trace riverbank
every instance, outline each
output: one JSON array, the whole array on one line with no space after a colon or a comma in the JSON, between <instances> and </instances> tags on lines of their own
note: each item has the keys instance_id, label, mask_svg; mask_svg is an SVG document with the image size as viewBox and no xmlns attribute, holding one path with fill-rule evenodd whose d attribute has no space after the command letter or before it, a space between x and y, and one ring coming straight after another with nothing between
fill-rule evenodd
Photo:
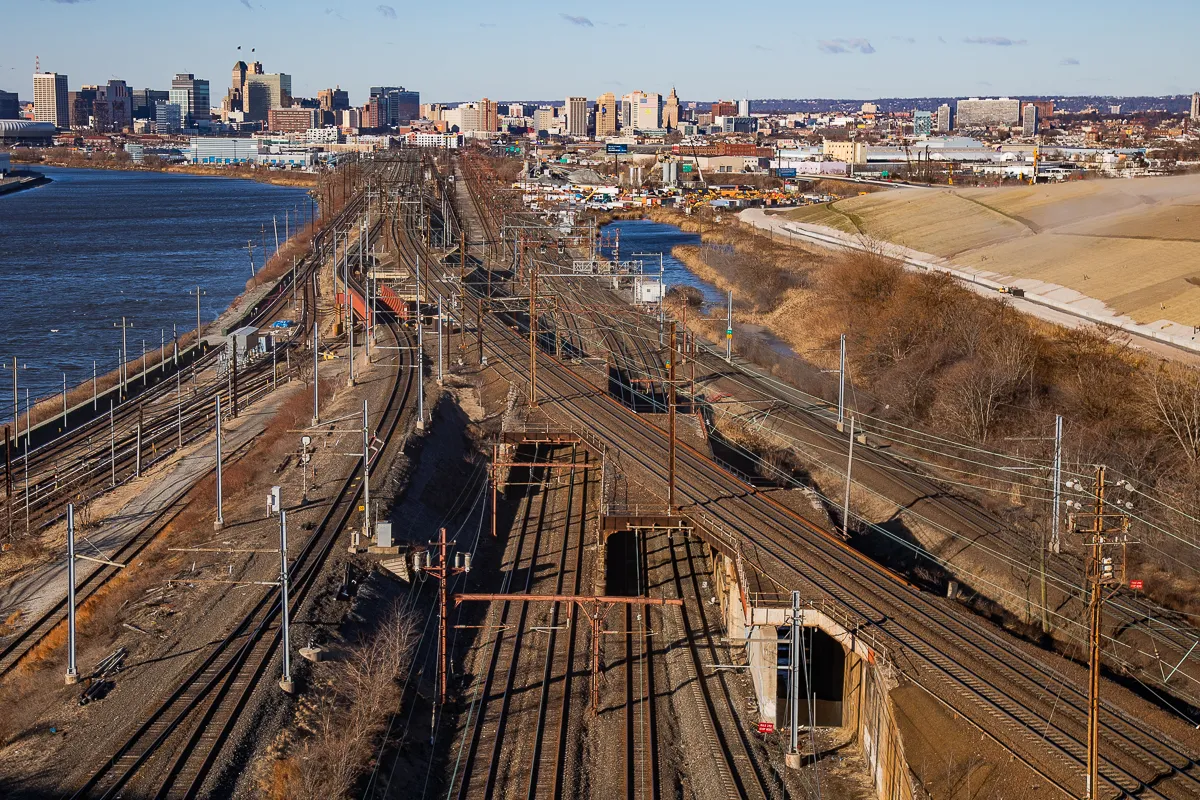
<instances>
[{"instance_id":1,"label":"riverbank","mask_svg":"<svg viewBox=\"0 0 1200 800\"><path fill-rule=\"evenodd\" d=\"M76 156L65 157L49 156L37 151L19 152L15 150L12 154L14 164L22 164L84 169L92 169L234 178L238 178L273 185L301 188L315 187L318 182L318 175L314 173L243 166L217 167L200 165L136 164L130 159L111 158L99 159Z\"/></svg>"},{"instance_id":2,"label":"riverbank","mask_svg":"<svg viewBox=\"0 0 1200 800\"><path fill-rule=\"evenodd\" d=\"M0 196L44 185L51 182L50 178L41 173L22 170L14 170L7 177L0 179Z\"/></svg>"}]
</instances>

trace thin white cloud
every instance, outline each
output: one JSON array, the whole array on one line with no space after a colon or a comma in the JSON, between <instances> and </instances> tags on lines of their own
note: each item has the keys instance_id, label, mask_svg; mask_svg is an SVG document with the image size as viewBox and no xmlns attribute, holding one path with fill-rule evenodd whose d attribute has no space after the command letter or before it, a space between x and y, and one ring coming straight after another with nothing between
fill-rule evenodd
<instances>
[{"instance_id":1,"label":"thin white cloud","mask_svg":"<svg viewBox=\"0 0 1200 800\"><path fill-rule=\"evenodd\" d=\"M1027 44L1027 40L1023 39L1012 39L1008 37L998 36L984 36L982 37L967 37L963 39L964 43L976 45L1001 46L1001 47L1018 46L1023 46Z\"/></svg>"},{"instance_id":2,"label":"thin white cloud","mask_svg":"<svg viewBox=\"0 0 1200 800\"><path fill-rule=\"evenodd\" d=\"M877 51L866 38L839 38L830 40L822 40L818 42L818 49L825 53L832 54L840 54L856 52L862 54L872 54Z\"/></svg>"},{"instance_id":3,"label":"thin white cloud","mask_svg":"<svg viewBox=\"0 0 1200 800\"><path fill-rule=\"evenodd\" d=\"M1079 59L1072 57L1068 57L1063 59L1059 62L1061 66L1079 66L1080 64Z\"/></svg>"}]
</instances>

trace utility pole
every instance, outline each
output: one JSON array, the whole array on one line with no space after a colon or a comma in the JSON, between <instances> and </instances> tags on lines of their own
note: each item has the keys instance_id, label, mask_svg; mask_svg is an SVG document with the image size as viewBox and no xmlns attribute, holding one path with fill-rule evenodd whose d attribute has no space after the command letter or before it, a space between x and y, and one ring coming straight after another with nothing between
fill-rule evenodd
<instances>
[{"instance_id":1,"label":"utility pole","mask_svg":"<svg viewBox=\"0 0 1200 800\"><path fill-rule=\"evenodd\" d=\"M438 309L437 332L438 345L437 382L439 386L443 385L443 360L444 356L443 345L443 299L439 293L438 300Z\"/></svg>"},{"instance_id":2,"label":"utility pole","mask_svg":"<svg viewBox=\"0 0 1200 800\"><path fill-rule=\"evenodd\" d=\"M438 669L439 705L445 705L448 695L448 581L450 577L468 573L471 569L471 554L467 552L456 553L453 567L447 561L448 547L455 545L455 541L446 541L446 530L443 526L439 532L439 541L429 543L438 549L439 555L436 565L432 563L430 551L414 553L414 567L439 580L439 652Z\"/></svg>"},{"instance_id":3,"label":"utility pole","mask_svg":"<svg viewBox=\"0 0 1200 800\"><path fill-rule=\"evenodd\" d=\"M415 367L418 373L417 378L418 419L416 426L418 430L424 430L425 424L423 379L423 323L420 258L418 255L416 266L416 298L415 302L418 343Z\"/></svg>"},{"instance_id":4,"label":"utility pole","mask_svg":"<svg viewBox=\"0 0 1200 800\"><path fill-rule=\"evenodd\" d=\"M78 682L78 674L76 660L76 607L75 586L76 582L75 567L75 529L74 504L69 502L67 506L68 590L67 606L68 610L68 657L65 681L67 685L72 685Z\"/></svg>"},{"instance_id":5,"label":"utility pole","mask_svg":"<svg viewBox=\"0 0 1200 800\"><path fill-rule=\"evenodd\" d=\"M842 531L843 539L848 538L848 530L849 508L854 445L855 438L854 431L854 416L850 415L848 461L846 475L843 510Z\"/></svg>"},{"instance_id":6,"label":"utility pole","mask_svg":"<svg viewBox=\"0 0 1200 800\"><path fill-rule=\"evenodd\" d=\"M216 506L217 517L214 526L215 530L221 530L224 524L223 515L222 476L222 447L221 424L221 409L220 396L218 391L216 398L215 416L216 438Z\"/></svg>"},{"instance_id":7,"label":"utility pole","mask_svg":"<svg viewBox=\"0 0 1200 800\"><path fill-rule=\"evenodd\" d=\"M841 333L839 348L839 369L838 408L837 427L838 431L844 430L845 412L844 396L845 392L846 362L846 335Z\"/></svg>"},{"instance_id":8,"label":"utility pole","mask_svg":"<svg viewBox=\"0 0 1200 800\"><path fill-rule=\"evenodd\" d=\"M669 473L667 515L672 515L675 510L676 437L676 387L677 335L676 321L672 320L670 324L670 346L668 366L669 373L668 377L669 445Z\"/></svg>"},{"instance_id":9,"label":"utility pole","mask_svg":"<svg viewBox=\"0 0 1200 800\"><path fill-rule=\"evenodd\" d=\"M319 395L318 382L319 376L318 372L319 362L319 328L315 304L314 302L313 315L313 406L312 424L315 426L319 424Z\"/></svg>"},{"instance_id":10,"label":"utility pole","mask_svg":"<svg viewBox=\"0 0 1200 800\"><path fill-rule=\"evenodd\" d=\"M133 323L127 323L127 319L123 316L119 325L114 322L114 327L120 327L122 339L120 372L121 390L120 396L123 401L127 391L127 365L128 361L127 350L127 341L126 330L133 327Z\"/></svg>"},{"instance_id":11,"label":"utility pole","mask_svg":"<svg viewBox=\"0 0 1200 800\"><path fill-rule=\"evenodd\" d=\"M1096 470L1093 511L1089 514L1077 514L1072 521L1074 531L1082 535L1086 554L1086 577L1089 589L1089 694L1086 798L1093 800L1099 796L1100 663L1102 640L1103 607L1106 592L1113 594L1125 583L1129 524L1129 517L1118 509L1133 507L1131 502L1118 500L1114 503L1106 499L1105 467L1099 466ZM1132 485L1122 479L1117 486L1132 490ZM1106 503L1114 505L1118 511L1106 511Z\"/></svg>"},{"instance_id":12,"label":"utility pole","mask_svg":"<svg viewBox=\"0 0 1200 800\"><path fill-rule=\"evenodd\" d=\"M196 329L196 345L198 348L202 337L201 299L201 298L207 294L198 284L194 291L189 291L188 295L194 295L196 299L196 318L197 322Z\"/></svg>"},{"instance_id":13,"label":"utility pole","mask_svg":"<svg viewBox=\"0 0 1200 800\"><path fill-rule=\"evenodd\" d=\"M363 446L363 487L364 497L363 508L364 512L363 521L362 537L365 542L370 542L371 534L370 524L371 520L370 493L370 438L368 404L368 400L364 399L363 404L362 432ZM357 548L352 546L352 550Z\"/></svg>"},{"instance_id":14,"label":"utility pole","mask_svg":"<svg viewBox=\"0 0 1200 800\"><path fill-rule=\"evenodd\" d=\"M727 363L731 363L732 355L733 321L732 313L733 309L733 293L730 289L728 292L727 317L726 340L726 359Z\"/></svg>"},{"instance_id":15,"label":"utility pole","mask_svg":"<svg viewBox=\"0 0 1200 800\"><path fill-rule=\"evenodd\" d=\"M537 356L536 352L537 322L536 304L537 290L537 260L531 256L530 261L529 339L530 361L531 366L529 392L529 408L537 408L536 381Z\"/></svg>"},{"instance_id":16,"label":"utility pole","mask_svg":"<svg viewBox=\"0 0 1200 800\"><path fill-rule=\"evenodd\" d=\"M281 508L280 513L280 554L281 562L280 585L282 625L282 675L279 686L284 692L291 694L295 690L291 675L290 644L289 593L289 572L287 546L287 534L286 511Z\"/></svg>"}]
</instances>

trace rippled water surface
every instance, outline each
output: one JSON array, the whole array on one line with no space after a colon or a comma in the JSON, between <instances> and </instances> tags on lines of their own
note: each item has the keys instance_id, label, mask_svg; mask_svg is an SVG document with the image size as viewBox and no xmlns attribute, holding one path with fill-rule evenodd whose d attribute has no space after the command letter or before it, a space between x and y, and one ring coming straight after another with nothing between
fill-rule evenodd
<instances>
[{"instance_id":1,"label":"rippled water surface","mask_svg":"<svg viewBox=\"0 0 1200 800\"><path fill-rule=\"evenodd\" d=\"M116 366L122 336L114 323L127 316L135 327L128 331L130 356L140 355L142 339L158 348L163 329L169 340L173 323L181 333L195 328L195 300L188 292L203 286L202 317L211 322L244 288L250 272L247 242L253 241L255 264L262 265L264 230L268 253L274 249L273 215L277 217L282 241L285 214L307 213L309 201L306 190L224 178L99 170L39 168L54 180L49 185L0 197L0 367L0 418L11 414L12 356L19 358L21 388L28 386L35 397L59 391L64 370L72 385L91 378L93 358L98 360L101 373Z\"/></svg>"},{"instance_id":2,"label":"rippled water surface","mask_svg":"<svg viewBox=\"0 0 1200 800\"><path fill-rule=\"evenodd\" d=\"M679 284L694 286L702 291L705 303L723 303L726 295L711 284L702 280L690 271L686 265L671 255L672 248L679 245L698 245L702 242L699 234L686 232L673 225L645 220L618 220L605 227L606 232L620 231L620 256L622 260L639 258L645 262L645 271L650 274L658 270L658 257L636 256L637 253L663 254L664 281L668 287Z\"/></svg>"}]
</instances>

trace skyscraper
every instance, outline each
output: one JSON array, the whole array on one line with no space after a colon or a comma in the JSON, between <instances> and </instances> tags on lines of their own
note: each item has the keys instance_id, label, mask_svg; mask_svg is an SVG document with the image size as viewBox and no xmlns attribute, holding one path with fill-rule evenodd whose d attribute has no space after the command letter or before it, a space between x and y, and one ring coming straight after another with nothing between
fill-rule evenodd
<instances>
[{"instance_id":1,"label":"skyscraper","mask_svg":"<svg viewBox=\"0 0 1200 800\"><path fill-rule=\"evenodd\" d=\"M335 89L326 89L318 91L318 99L321 109L327 111L335 111L346 110L350 108L348 93L346 90L341 90L340 86Z\"/></svg>"},{"instance_id":2,"label":"skyscraper","mask_svg":"<svg viewBox=\"0 0 1200 800\"><path fill-rule=\"evenodd\" d=\"M616 134L618 127L618 110L616 97L612 92L600 94L596 101L595 134L598 139Z\"/></svg>"},{"instance_id":3,"label":"skyscraper","mask_svg":"<svg viewBox=\"0 0 1200 800\"><path fill-rule=\"evenodd\" d=\"M567 135L575 137L586 137L588 133L588 110L586 97L580 96L568 96L565 102L565 109L567 120Z\"/></svg>"},{"instance_id":4,"label":"skyscraper","mask_svg":"<svg viewBox=\"0 0 1200 800\"><path fill-rule=\"evenodd\" d=\"M1030 102L1023 107L1022 135L1026 137L1031 137L1037 135L1039 124L1039 112L1037 107Z\"/></svg>"},{"instance_id":5,"label":"skyscraper","mask_svg":"<svg viewBox=\"0 0 1200 800\"><path fill-rule=\"evenodd\" d=\"M644 94L639 100L635 113L634 127L639 130L656 130L662 127L661 117L662 105L662 96L657 93Z\"/></svg>"},{"instance_id":6,"label":"skyscraper","mask_svg":"<svg viewBox=\"0 0 1200 800\"><path fill-rule=\"evenodd\" d=\"M146 88L144 89L133 90L133 117L137 119L156 119L156 103L169 101L169 95L168 91L153 90Z\"/></svg>"},{"instance_id":7,"label":"skyscraper","mask_svg":"<svg viewBox=\"0 0 1200 800\"><path fill-rule=\"evenodd\" d=\"M14 92L7 92L0 89L0 119L19 119L19 103L17 94Z\"/></svg>"},{"instance_id":8,"label":"skyscraper","mask_svg":"<svg viewBox=\"0 0 1200 800\"><path fill-rule=\"evenodd\" d=\"M291 76L285 73L252 73L247 75L243 95L243 112L247 121L267 122L271 108L286 108L291 106L292 87Z\"/></svg>"},{"instance_id":9,"label":"skyscraper","mask_svg":"<svg viewBox=\"0 0 1200 800\"><path fill-rule=\"evenodd\" d=\"M46 72L33 75L34 101L34 121L49 122L60 128L67 128L70 124L70 110L67 86L68 75L64 74Z\"/></svg>"},{"instance_id":10,"label":"skyscraper","mask_svg":"<svg viewBox=\"0 0 1200 800\"><path fill-rule=\"evenodd\" d=\"M195 78L194 74L182 73L174 77L169 94L169 101L180 106L184 127L191 127L210 120L211 113L209 81Z\"/></svg>"},{"instance_id":11,"label":"skyscraper","mask_svg":"<svg viewBox=\"0 0 1200 800\"><path fill-rule=\"evenodd\" d=\"M372 101L378 100L379 106L379 127L391 127L409 123L413 120L420 118L420 97L419 92L407 90L403 87L376 86L370 88L369 95Z\"/></svg>"},{"instance_id":12,"label":"skyscraper","mask_svg":"<svg viewBox=\"0 0 1200 800\"><path fill-rule=\"evenodd\" d=\"M948 104L942 104L937 111L936 131L940 133L949 133L953 128L953 108Z\"/></svg>"},{"instance_id":13,"label":"skyscraper","mask_svg":"<svg viewBox=\"0 0 1200 800\"><path fill-rule=\"evenodd\" d=\"M662 127L672 130L678 129L680 118L680 107L679 100L674 87L672 87L671 92L668 96L663 108L662 117Z\"/></svg>"}]
</instances>

